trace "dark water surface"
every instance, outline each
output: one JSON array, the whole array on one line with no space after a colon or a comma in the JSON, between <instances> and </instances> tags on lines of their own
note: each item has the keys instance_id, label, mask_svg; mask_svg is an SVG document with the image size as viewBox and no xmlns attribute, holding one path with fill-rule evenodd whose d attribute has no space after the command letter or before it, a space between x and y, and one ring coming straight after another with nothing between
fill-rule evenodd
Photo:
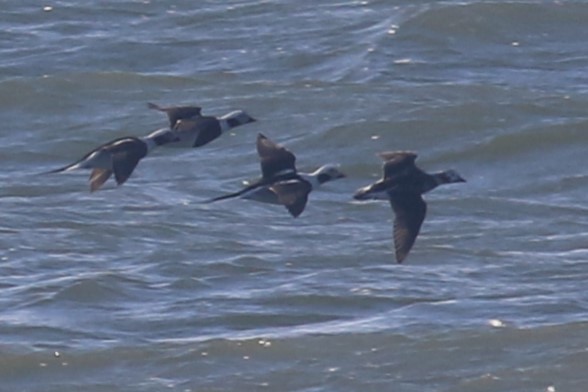
<instances>
[{"instance_id":1,"label":"dark water surface","mask_svg":"<svg viewBox=\"0 0 588 392\"><path fill-rule=\"evenodd\" d=\"M0 102L2 109L0 139L0 390L5 391L522 391L585 391L588 384L588 216L586 208L588 120L588 2L388 1L132 1L3 1L0 13ZM206 114L219 115L243 107L260 121L237 129L201 149L160 149L143 160L126 185L88 193L87 173L36 175L71 162L101 143L124 135L144 135L166 124L163 116L146 108L148 100L164 104L199 104ZM380 163L374 152L400 149L417 150L421 167L430 171L455 168L469 181L428 193L429 214L413 250L403 265L394 264L392 248L392 213L386 202L352 202L352 191L380 177ZM327 162L339 163L348 176L313 192L303 216L293 220L282 207L239 200L207 205L198 202L237 188L260 174L254 142L259 131L296 152L298 168L307 172Z\"/></svg>"}]
</instances>

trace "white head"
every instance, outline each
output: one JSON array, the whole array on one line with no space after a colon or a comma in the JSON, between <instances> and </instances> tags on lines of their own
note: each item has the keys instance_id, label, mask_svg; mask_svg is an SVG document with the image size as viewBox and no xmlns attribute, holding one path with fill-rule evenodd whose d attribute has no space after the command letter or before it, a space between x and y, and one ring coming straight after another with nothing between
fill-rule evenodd
<instances>
[{"instance_id":1,"label":"white head","mask_svg":"<svg viewBox=\"0 0 588 392\"><path fill-rule=\"evenodd\" d=\"M346 177L344 173L340 172L339 165L330 164L322 166L318 169L309 175L315 178L318 185L323 184L327 182Z\"/></svg>"},{"instance_id":2,"label":"white head","mask_svg":"<svg viewBox=\"0 0 588 392\"><path fill-rule=\"evenodd\" d=\"M257 121L243 110L238 110L229 113L219 118L219 120L224 120L230 129L242 125Z\"/></svg>"}]
</instances>

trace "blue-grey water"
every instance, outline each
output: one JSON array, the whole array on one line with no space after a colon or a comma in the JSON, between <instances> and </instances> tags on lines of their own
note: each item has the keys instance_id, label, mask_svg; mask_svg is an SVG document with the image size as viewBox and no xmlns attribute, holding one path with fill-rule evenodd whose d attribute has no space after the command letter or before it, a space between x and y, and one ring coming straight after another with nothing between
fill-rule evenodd
<instances>
[{"instance_id":1,"label":"blue-grey water","mask_svg":"<svg viewBox=\"0 0 588 392\"><path fill-rule=\"evenodd\" d=\"M0 214L0 391L415 391L583 392L588 386L588 153L588 3L581 1L417 1L383 0L320 2L307 0L155 1L0 1ZM74 161L99 144L121 136L146 134L167 124L164 116L145 107L147 102L202 105L204 114L221 115L233 109L245 109L260 121L235 129L201 149L160 149L144 159L124 186L108 184L98 192L88 193L87 172L37 175ZM469 182L441 187L426 195L429 213L413 250L402 266L393 262L392 211L386 202L353 202L352 192L380 177L381 163L374 153L389 150L416 150L423 170L457 169ZM204 205L201 201L236 189L260 175L254 139L259 131L296 153L298 169L307 171L326 163L339 163L348 176L313 192L304 214L294 220L283 207L240 200Z\"/></svg>"}]
</instances>

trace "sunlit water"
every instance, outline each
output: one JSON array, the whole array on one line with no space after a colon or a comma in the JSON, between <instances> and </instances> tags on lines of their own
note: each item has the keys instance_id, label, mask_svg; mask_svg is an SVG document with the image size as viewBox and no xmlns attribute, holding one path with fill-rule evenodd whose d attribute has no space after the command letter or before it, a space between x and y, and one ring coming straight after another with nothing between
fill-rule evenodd
<instances>
[{"instance_id":1,"label":"sunlit water","mask_svg":"<svg viewBox=\"0 0 588 392\"><path fill-rule=\"evenodd\" d=\"M0 103L2 107L0 194L0 390L5 391L550 391L584 391L588 382L587 206L588 80L588 4L581 2L468 2L360 1L344 2L284 1L120 1L3 2L0 21ZM143 160L126 184L88 193L87 173L37 175L73 161L101 143L124 135L143 135L167 124L164 116L145 107L148 101L164 104L198 104L206 114L220 115L241 107L260 121L233 130L205 147L191 150L159 149ZM427 171L455 168L469 182L439 188L427 195L428 215L416 244L403 266L394 263L392 245L392 213L387 202L352 202L353 190L380 177L380 164L375 152L401 149L419 151L419 165ZM296 153L298 168L307 172L325 163L339 163L348 177L313 192L304 214L293 220L283 207L238 200L202 205L204 199L235 190L260 175L254 139L259 131Z\"/></svg>"}]
</instances>

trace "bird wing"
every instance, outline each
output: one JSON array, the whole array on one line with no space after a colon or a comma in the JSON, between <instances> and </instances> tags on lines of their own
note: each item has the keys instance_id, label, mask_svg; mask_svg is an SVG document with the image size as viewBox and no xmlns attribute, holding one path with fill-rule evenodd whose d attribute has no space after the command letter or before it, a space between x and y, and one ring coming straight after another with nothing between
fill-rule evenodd
<instances>
[{"instance_id":1,"label":"bird wing","mask_svg":"<svg viewBox=\"0 0 588 392\"><path fill-rule=\"evenodd\" d=\"M309 193L312 189L311 184L303 180L290 180L286 181L280 181L270 186L270 190L274 192L277 195L279 203L285 206L293 217L298 217L303 211L307 202Z\"/></svg>"},{"instance_id":2,"label":"bird wing","mask_svg":"<svg viewBox=\"0 0 588 392\"><path fill-rule=\"evenodd\" d=\"M174 128L174 131L180 140L194 139L192 147L200 147L212 141L220 136L222 132L219 121L214 117L206 116L189 119L183 119L177 122Z\"/></svg>"},{"instance_id":3,"label":"bird wing","mask_svg":"<svg viewBox=\"0 0 588 392\"><path fill-rule=\"evenodd\" d=\"M425 202L422 198L420 194L409 192L399 192L390 195L390 204L395 214L394 227L394 238L396 258L398 263L402 263L411 249L418 235L426 214L427 207Z\"/></svg>"},{"instance_id":4,"label":"bird wing","mask_svg":"<svg viewBox=\"0 0 588 392\"><path fill-rule=\"evenodd\" d=\"M393 178L404 174L408 171L418 170L415 165L415 161L417 157L416 153L408 151L396 151L392 152L382 152L377 154L384 162L383 166L384 178Z\"/></svg>"},{"instance_id":5,"label":"bird wing","mask_svg":"<svg viewBox=\"0 0 588 392\"><path fill-rule=\"evenodd\" d=\"M152 109L167 113L168 118L170 123L170 128L173 128L179 120L189 119L201 116L201 107L195 106L182 106L162 107L156 104L150 102L147 104L150 109Z\"/></svg>"},{"instance_id":6,"label":"bird wing","mask_svg":"<svg viewBox=\"0 0 588 392\"><path fill-rule=\"evenodd\" d=\"M262 134L260 132L257 139L257 151L260 159L262 174L263 178L267 180L271 179L277 175L283 174L285 171L292 175L296 173L295 162L296 159L294 154L281 145L275 143Z\"/></svg>"},{"instance_id":7,"label":"bird wing","mask_svg":"<svg viewBox=\"0 0 588 392\"><path fill-rule=\"evenodd\" d=\"M112 166L117 184L120 185L124 183L130 176L141 159L147 155L147 148L143 142L134 138L130 138L127 140L112 147Z\"/></svg>"},{"instance_id":8,"label":"bird wing","mask_svg":"<svg viewBox=\"0 0 588 392\"><path fill-rule=\"evenodd\" d=\"M108 179L112 175L112 170L100 168L94 168L91 173L89 178L90 184L90 191L93 192L99 189Z\"/></svg>"}]
</instances>

